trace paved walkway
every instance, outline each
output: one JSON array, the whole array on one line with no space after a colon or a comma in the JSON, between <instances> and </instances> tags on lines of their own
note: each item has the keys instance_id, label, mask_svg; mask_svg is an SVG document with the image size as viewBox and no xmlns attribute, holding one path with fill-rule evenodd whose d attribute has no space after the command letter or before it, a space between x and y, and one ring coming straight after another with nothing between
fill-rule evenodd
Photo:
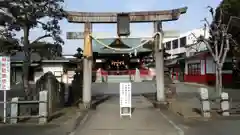
<instances>
[{"instance_id":1,"label":"paved walkway","mask_svg":"<svg viewBox=\"0 0 240 135\"><path fill-rule=\"evenodd\" d=\"M169 122L168 118L166 117L160 112L153 108L151 103L141 96L137 96L132 98L133 110L132 117L131 119L127 117L121 119L119 113L119 97L113 97L109 100L102 104L98 106L97 110L92 113L89 117L87 121L76 130L75 135L176 135L181 134L179 130L173 123Z\"/></svg>"}]
</instances>

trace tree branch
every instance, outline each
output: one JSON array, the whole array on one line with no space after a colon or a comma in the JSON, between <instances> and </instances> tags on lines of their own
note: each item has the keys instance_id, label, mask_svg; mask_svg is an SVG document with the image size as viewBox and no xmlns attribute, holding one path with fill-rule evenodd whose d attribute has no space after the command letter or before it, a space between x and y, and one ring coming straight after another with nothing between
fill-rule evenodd
<instances>
[{"instance_id":1,"label":"tree branch","mask_svg":"<svg viewBox=\"0 0 240 135\"><path fill-rule=\"evenodd\" d=\"M42 39L49 37L51 37L51 35L50 34L46 34L46 35L39 37L31 43L29 44L33 44L41 40Z\"/></svg>"},{"instance_id":2,"label":"tree branch","mask_svg":"<svg viewBox=\"0 0 240 135\"><path fill-rule=\"evenodd\" d=\"M222 40L220 44L221 44L220 49L220 51L218 57L220 60L223 54L223 49L225 45L224 44L224 39L220 39ZM222 38L224 38L223 36Z\"/></svg>"},{"instance_id":3,"label":"tree branch","mask_svg":"<svg viewBox=\"0 0 240 135\"><path fill-rule=\"evenodd\" d=\"M209 46L209 41L205 39L203 39L203 41L206 45L211 54L215 61L216 61L216 57L210 45Z\"/></svg>"},{"instance_id":4,"label":"tree branch","mask_svg":"<svg viewBox=\"0 0 240 135\"><path fill-rule=\"evenodd\" d=\"M38 21L36 22L42 25L46 25L46 24L40 21Z\"/></svg>"},{"instance_id":5,"label":"tree branch","mask_svg":"<svg viewBox=\"0 0 240 135\"><path fill-rule=\"evenodd\" d=\"M223 64L225 61L227 54L229 50L229 36L227 34L226 41L226 49L225 47L224 52L221 62L221 66L223 66Z\"/></svg>"}]
</instances>

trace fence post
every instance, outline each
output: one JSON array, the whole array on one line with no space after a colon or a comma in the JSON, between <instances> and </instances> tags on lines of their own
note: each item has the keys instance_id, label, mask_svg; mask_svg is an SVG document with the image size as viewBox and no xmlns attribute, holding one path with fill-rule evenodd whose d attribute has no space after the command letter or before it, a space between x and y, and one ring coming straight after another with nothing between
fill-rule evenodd
<instances>
[{"instance_id":1,"label":"fence post","mask_svg":"<svg viewBox=\"0 0 240 135\"><path fill-rule=\"evenodd\" d=\"M19 108L18 110L18 105L19 97L14 97L13 99L12 97L11 104L11 118L10 123L12 124L16 124L18 121L18 117L17 119L19 112L18 113Z\"/></svg>"},{"instance_id":2,"label":"fence post","mask_svg":"<svg viewBox=\"0 0 240 135\"><path fill-rule=\"evenodd\" d=\"M201 101L202 108L201 108L203 116L207 118L211 117L210 110L210 105L208 93L208 89L206 88L199 88Z\"/></svg>"},{"instance_id":3,"label":"fence post","mask_svg":"<svg viewBox=\"0 0 240 135\"><path fill-rule=\"evenodd\" d=\"M100 67L97 71L97 76L96 74L97 78L96 76L96 82L98 79L101 84L103 81L102 76L102 72Z\"/></svg>"},{"instance_id":4,"label":"fence post","mask_svg":"<svg viewBox=\"0 0 240 135\"><path fill-rule=\"evenodd\" d=\"M40 91L39 94L39 124L45 124L47 123L48 113L48 91Z\"/></svg>"},{"instance_id":5,"label":"fence post","mask_svg":"<svg viewBox=\"0 0 240 135\"><path fill-rule=\"evenodd\" d=\"M229 108L230 110L229 99L228 93L224 92L222 92L221 95L221 106L222 116L229 116L230 115Z\"/></svg>"},{"instance_id":6,"label":"fence post","mask_svg":"<svg viewBox=\"0 0 240 135\"><path fill-rule=\"evenodd\" d=\"M47 82L48 88L47 86L48 90L47 88L48 93L47 94L49 99L48 102L47 106L48 108L48 115L51 115L53 108L53 102L56 102L54 101L55 99L53 97L53 85L54 87L53 81L51 76L47 76Z\"/></svg>"}]
</instances>

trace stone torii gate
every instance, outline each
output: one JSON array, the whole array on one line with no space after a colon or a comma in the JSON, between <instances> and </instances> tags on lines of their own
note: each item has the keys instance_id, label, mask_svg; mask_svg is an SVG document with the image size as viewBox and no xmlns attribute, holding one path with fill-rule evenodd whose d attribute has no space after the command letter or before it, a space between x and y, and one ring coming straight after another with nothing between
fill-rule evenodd
<instances>
[{"instance_id":1,"label":"stone torii gate","mask_svg":"<svg viewBox=\"0 0 240 135\"><path fill-rule=\"evenodd\" d=\"M83 92L83 103L86 108L89 108L91 104L91 94L92 72L92 41L91 36L92 28L92 24L97 23L117 23L117 15L124 13L111 12L78 12L68 11L67 18L68 22L73 23L84 23L84 33L75 33L71 32L67 33L67 39L84 39L84 53L83 51L84 59L84 64L83 71L84 69ZM130 21L131 23L152 22L154 23L154 32L158 33L154 38L155 43L154 48L155 53L156 69L157 99L158 101L163 102L165 101L164 90L164 69L163 46L162 41L164 34L162 30L162 22L167 21L171 21L178 20L181 14L187 13L187 7L182 8L169 10L158 11L138 12L123 12L129 15Z\"/></svg>"}]
</instances>

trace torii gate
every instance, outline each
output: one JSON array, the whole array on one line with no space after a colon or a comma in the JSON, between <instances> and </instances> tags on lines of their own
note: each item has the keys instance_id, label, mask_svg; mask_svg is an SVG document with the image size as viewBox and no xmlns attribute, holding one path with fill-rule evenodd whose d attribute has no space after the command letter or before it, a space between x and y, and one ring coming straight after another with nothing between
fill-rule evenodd
<instances>
[{"instance_id":1,"label":"torii gate","mask_svg":"<svg viewBox=\"0 0 240 135\"><path fill-rule=\"evenodd\" d=\"M84 53L83 51L84 59L84 66L83 71L84 69L83 97L83 103L85 108L89 108L91 104L91 94L92 72L92 39L91 41L92 24L97 23L117 23L117 15L124 13L111 12L79 12L67 11L67 18L68 22L73 23L84 23L84 33L75 33L71 32L67 34L67 39L79 39L84 38ZM182 8L169 10L158 11L138 12L123 12L129 15L130 21L132 23L150 22L154 22L154 32L158 33L155 37L155 45L154 49L155 53L156 69L157 99L158 101L163 102L165 101L164 90L164 64L162 40L165 33L162 30L162 22L167 21L171 21L178 20L181 14L186 13L187 7Z\"/></svg>"}]
</instances>

